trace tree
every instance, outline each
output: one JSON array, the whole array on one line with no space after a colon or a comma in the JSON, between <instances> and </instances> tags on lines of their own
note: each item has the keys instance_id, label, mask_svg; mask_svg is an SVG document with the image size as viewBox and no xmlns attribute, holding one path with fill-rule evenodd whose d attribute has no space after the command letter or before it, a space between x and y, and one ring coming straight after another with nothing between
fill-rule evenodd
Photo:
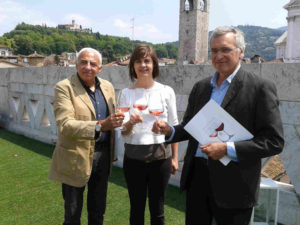
<instances>
[{"instance_id":1,"label":"tree","mask_svg":"<svg viewBox=\"0 0 300 225\"><path fill-rule=\"evenodd\" d=\"M15 40L13 39L14 38L10 39L6 37L0 37L0 44L4 45L8 47L12 50L14 50L16 46Z\"/></svg>"},{"instance_id":2,"label":"tree","mask_svg":"<svg viewBox=\"0 0 300 225\"><path fill-rule=\"evenodd\" d=\"M168 54L168 57L173 59L177 59L178 55L178 47L176 45L172 44L166 44L165 46L167 50Z\"/></svg>"},{"instance_id":3,"label":"tree","mask_svg":"<svg viewBox=\"0 0 300 225\"><path fill-rule=\"evenodd\" d=\"M28 55L33 53L34 52L33 43L32 39L31 39L27 36L17 36L14 38L16 45L15 53L18 54Z\"/></svg>"},{"instance_id":4,"label":"tree","mask_svg":"<svg viewBox=\"0 0 300 225\"><path fill-rule=\"evenodd\" d=\"M167 58L168 56L168 52L164 45L158 44L160 45L155 45L154 48L159 59L160 58Z\"/></svg>"},{"instance_id":5,"label":"tree","mask_svg":"<svg viewBox=\"0 0 300 225\"><path fill-rule=\"evenodd\" d=\"M55 54L54 59L56 65L59 65L60 60L58 55Z\"/></svg>"},{"instance_id":6,"label":"tree","mask_svg":"<svg viewBox=\"0 0 300 225\"><path fill-rule=\"evenodd\" d=\"M75 52L76 50L74 43L71 41L65 40L61 38L61 39L56 41L56 54L60 54L64 52Z\"/></svg>"},{"instance_id":7,"label":"tree","mask_svg":"<svg viewBox=\"0 0 300 225\"><path fill-rule=\"evenodd\" d=\"M114 61L115 60L113 47L111 43L107 42L105 45L103 50L102 51L103 56L106 57L108 62Z\"/></svg>"},{"instance_id":8,"label":"tree","mask_svg":"<svg viewBox=\"0 0 300 225\"><path fill-rule=\"evenodd\" d=\"M95 35L96 40L100 40L101 38L100 33L98 32L96 32Z\"/></svg>"}]
</instances>

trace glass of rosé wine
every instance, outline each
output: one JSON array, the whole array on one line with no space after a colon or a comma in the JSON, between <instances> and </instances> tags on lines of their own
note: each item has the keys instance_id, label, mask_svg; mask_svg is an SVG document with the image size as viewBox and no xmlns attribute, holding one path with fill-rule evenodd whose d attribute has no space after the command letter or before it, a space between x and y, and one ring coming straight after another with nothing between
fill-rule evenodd
<instances>
[{"instance_id":1,"label":"glass of ros\u00e9 wine","mask_svg":"<svg viewBox=\"0 0 300 225\"><path fill-rule=\"evenodd\" d=\"M142 117L143 119L144 120L145 112L147 110L148 106L148 94L146 90L142 89L135 89L134 93L133 108L133 112L131 113L136 113ZM139 132L140 131L144 130L146 125L145 122L146 121L144 121L140 123L137 123L135 126L135 131Z\"/></svg>"},{"instance_id":2,"label":"glass of ros\u00e9 wine","mask_svg":"<svg viewBox=\"0 0 300 225\"><path fill-rule=\"evenodd\" d=\"M125 94L124 91L125 90L120 90L117 99L117 103L116 112L121 112L125 114L125 116L127 116L126 114L129 114L129 112L131 105L132 105L130 96ZM122 131L125 131L126 129L127 128L123 125L118 128Z\"/></svg>"},{"instance_id":3,"label":"glass of ros\u00e9 wine","mask_svg":"<svg viewBox=\"0 0 300 225\"><path fill-rule=\"evenodd\" d=\"M133 104L133 108L141 115L143 111L147 109L148 107L148 102L147 102L148 100L146 92L142 91L139 91L135 93L135 100Z\"/></svg>"},{"instance_id":4,"label":"glass of ros\u00e9 wine","mask_svg":"<svg viewBox=\"0 0 300 225\"><path fill-rule=\"evenodd\" d=\"M161 93L162 92L157 91L153 91L149 93L148 106L149 113L156 118L156 120L163 114L164 110L164 104L163 97ZM158 133L154 133L154 135L161 135Z\"/></svg>"}]
</instances>

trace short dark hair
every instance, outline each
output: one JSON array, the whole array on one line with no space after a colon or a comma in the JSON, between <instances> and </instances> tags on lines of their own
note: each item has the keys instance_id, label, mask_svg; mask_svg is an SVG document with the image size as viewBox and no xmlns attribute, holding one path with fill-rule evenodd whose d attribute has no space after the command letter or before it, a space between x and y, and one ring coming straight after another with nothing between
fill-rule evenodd
<instances>
[{"instance_id":1,"label":"short dark hair","mask_svg":"<svg viewBox=\"0 0 300 225\"><path fill-rule=\"evenodd\" d=\"M129 64L129 75L131 80L133 81L138 78L134 69L134 62L139 59L145 57L150 56L153 62L153 70L152 75L153 79L159 76L159 69L158 62L158 58L155 52L151 46L145 44L141 44L137 46L136 47L131 56Z\"/></svg>"}]
</instances>

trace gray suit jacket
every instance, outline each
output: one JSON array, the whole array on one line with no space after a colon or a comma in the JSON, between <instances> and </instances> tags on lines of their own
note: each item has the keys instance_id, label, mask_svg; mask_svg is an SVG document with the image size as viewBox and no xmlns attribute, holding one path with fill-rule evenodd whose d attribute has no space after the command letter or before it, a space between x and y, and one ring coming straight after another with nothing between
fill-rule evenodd
<instances>
[{"instance_id":1,"label":"gray suit jacket","mask_svg":"<svg viewBox=\"0 0 300 225\"><path fill-rule=\"evenodd\" d=\"M279 105L275 85L269 81L240 69L234 78L225 96L221 106L250 132L254 135L254 139L245 141L235 142L235 146L238 158L238 162L231 161L227 166L223 166L219 161L209 159L208 163L211 186L216 201L219 206L225 208L248 208L254 206L257 201L260 181L261 163L261 158L267 157L278 154L282 151L284 144L282 123L280 118ZM194 157L196 150L198 146L198 142L183 129L184 125L207 103L210 98L212 89L209 77L195 84L190 94L189 99L188 106L182 123L175 127L175 135L172 141L176 142L184 140L189 140L187 151L184 161L180 184L181 190L185 190L189 184Z\"/></svg>"}]
</instances>

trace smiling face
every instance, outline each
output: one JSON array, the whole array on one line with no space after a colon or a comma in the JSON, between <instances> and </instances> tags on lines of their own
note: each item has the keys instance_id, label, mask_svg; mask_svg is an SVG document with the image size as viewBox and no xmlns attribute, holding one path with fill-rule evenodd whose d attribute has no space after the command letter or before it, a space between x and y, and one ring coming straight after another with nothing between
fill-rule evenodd
<instances>
[{"instance_id":1,"label":"smiling face","mask_svg":"<svg viewBox=\"0 0 300 225\"><path fill-rule=\"evenodd\" d=\"M153 61L152 59L149 55L145 57L142 57L134 61L134 70L137 76L137 79L142 79L149 78L153 79Z\"/></svg>"},{"instance_id":2,"label":"smiling face","mask_svg":"<svg viewBox=\"0 0 300 225\"><path fill-rule=\"evenodd\" d=\"M152 75L152 79L154 79L159 76L159 72L158 59L156 54L154 50L149 46L145 44L141 44L136 47L131 56L129 64L129 75L131 80L134 81L134 80L139 78L137 74L138 73L146 75L146 73L148 73Z\"/></svg>"},{"instance_id":3,"label":"smiling face","mask_svg":"<svg viewBox=\"0 0 300 225\"><path fill-rule=\"evenodd\" d=\"M100 65L100 60L97 54L94 53L89 51L85 51L81 53L78 59L78 61L76 65L76 68L80 78L89 86L90 86L94 85L96 76L102 69L102 67Z\"/></svg>"},{"instance_id":4,"label":"smiling face","mask_svg":"<svg viewBox=\"0 0 300 225\"><path fill-rule=\"evenodd\" d=\"M242 50L236 47L236 42L235 35L231 32L230 32L223 35L213 38L210 45L211 49L211 55L212 63L216 70L220 75L221 77L226 78L232 74L239 64L240 63L240 59L243 58L244 54L244 50Z\"/></svg>"}]
</instances>

